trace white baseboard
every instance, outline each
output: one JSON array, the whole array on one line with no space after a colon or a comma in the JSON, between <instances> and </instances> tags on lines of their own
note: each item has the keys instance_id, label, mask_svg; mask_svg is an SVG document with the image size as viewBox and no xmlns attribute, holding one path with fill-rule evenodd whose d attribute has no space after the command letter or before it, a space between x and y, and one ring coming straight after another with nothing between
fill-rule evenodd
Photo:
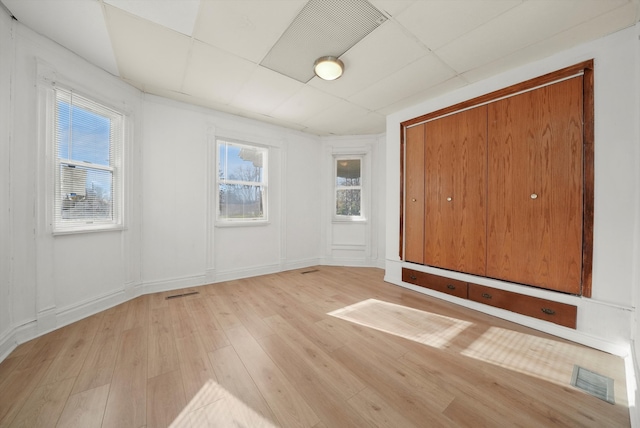
<instances>
[{"instance_id":1,"label":"white baseboard","mask_svg":"<svg viewBox=\"0 0 640 428\"><path fill-rule=\"evenodd\" d=\"M288 261L281 263L281 271L286 271L306 268L314 266L317 266L321 264L320 258L310 258L308 259L304 259L298 260Z\"/></svg>"},{"instance_id":2,"label":"white baseboard","mask_svg":"<svg viewBox=\"0 0 640 428\"><path fill-rule=\"evenodd\" d=\"M140 295L145 294L150 294L158 292L170 291L185 288L199 286L207 284L207 275L195 275L191 276L158 280L143 282L140 288Z\"/></svg>"},{"instance_id":3,"label":"white baseboard","mask_svg":"<svg viewBox=\"0 0 640 428\"><path fill-rule=\"evenodd\" d=\"M262 265L239 269L226 270L216 269L216 275L215 282L221 282L251 277L276 273L281 271L279 262L276 264Z\"/></svg>"},{"instance_id":4,"label":"white baseboard","mask_svg":"<svg viewBox=\"0 0 640 428\"><path fill-rule=\"evenodd\" d=\"M320 264L330 266L358 267L381 267L378 265L382 264L384 269L384 261L380 261L376 259L349 258L333 258L329 257L327 258L323 258Z\"/></svg>"},{"instance_id":5,"label":"white baseboard","mask_svg":"<svg viewBox=\"0 0 640 428\"><path fill-rule=\"evenodd\" d=\"M8 329L0 334L0 361L2 361L17 347L18 343L15 336L15 329Z\"/></svg>"},{"instance_id":6,"label":"white baseboard","mask_svg":"<svg viewBox=\"0 0 640 428\"><path fill-rule=\"evenodd\" d=\"M125 297L125 293L123 289L118 289L98 296L57 310L56 315L57 328L67 325L122 303L126 301Z\"/></svg>"},{"instance_id":7,"label":"white baseboard","mask_svg":"<svg viewBox=\"0 0 640 428\"><path fill-rule=\"evenodd\" d=\"M51 306L40 310L37 314L37 331L38 335L44 334L44 333L52 331L58 327L57 310L55 306Z\"/></svg>"}]
</instances>

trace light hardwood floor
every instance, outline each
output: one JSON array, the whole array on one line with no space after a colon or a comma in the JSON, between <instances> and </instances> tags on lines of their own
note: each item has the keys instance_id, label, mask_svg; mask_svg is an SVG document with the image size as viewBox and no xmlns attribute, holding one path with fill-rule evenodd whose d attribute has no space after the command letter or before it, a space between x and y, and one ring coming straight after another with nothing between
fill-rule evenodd
<instances>
[{"instance_id":1,"label":"light hardwood floor","mask_svg":"<svg viewBox=\"0 0 640 428\"><path fill-rule=\"evenodd\" d=\"M366 268L318 267L140 297L18 346L0 365L0 426L5 427L199 427L346 427L379 426L391 427L482 426L571 426L618 427L630 425L622 359L383 282L383 270ZM615 379L615 406L571 387L569 383L574 363ZM167 296L193 291L200 293L168 300Z\"/></svg>"}]
</instances>

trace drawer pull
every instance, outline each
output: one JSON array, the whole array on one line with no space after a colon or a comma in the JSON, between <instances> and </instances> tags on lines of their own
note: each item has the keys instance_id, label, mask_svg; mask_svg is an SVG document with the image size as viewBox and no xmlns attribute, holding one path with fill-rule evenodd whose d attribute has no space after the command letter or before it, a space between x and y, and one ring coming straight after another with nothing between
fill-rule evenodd
<instances>
[{"instance_id":1,"label":"drawer pull","mask_svg":"<svg viewBox=\"0 0 640 428\"><path fill-rule=\"evenodd\" d=\"M481 296L486 299L491 299L492 297L492 295L487 293L482 293L482 295Z\"/></svg>"},{"instance_id":2,"label":"drawer pull","mask_svg":"<svg viewBox=\"0 0 640 428\"><path fill-rule=\"evenodd\" d=\"M555 310L548 308L541 308L541 311L546 314L551 315L555 315Z\"/></svg>"},{"instance_id":3,"label":"drawer pull","mask_svg":"<svg viewBox=\"0 0 640 428\"><path fill-rule=\"evenodd\" d=\"M454 285L450 284L449 285L448 283L447 288L451 290L455 290L457 288Z\"/></svg>"},{"instance_id":4,"label":"drawer pull","mask_svg":"<svg viewBox=\"0 0 640 428\"><path fill-rule=\"evenodd\" d=\"M410 277L410 279L415 280L417 279L417 276L413 274L411 274Z\"/></svg>"}]
</instances>

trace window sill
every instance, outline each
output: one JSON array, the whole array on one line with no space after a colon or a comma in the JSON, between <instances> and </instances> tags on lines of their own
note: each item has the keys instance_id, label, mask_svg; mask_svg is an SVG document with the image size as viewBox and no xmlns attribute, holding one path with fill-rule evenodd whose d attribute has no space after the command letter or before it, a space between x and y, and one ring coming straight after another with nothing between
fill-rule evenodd
<instances>
[{"instance_id":1,"label":"window sill","mask_svg":"<svg viewBox=\"0 0 640 428\"><path fill-rule=\"evenodd\" d=\"M51 233L55 236L70 235L101 232L123 231L127 229L122 225L112 225L106 226L100 225L102 226L72 228L55 230Z\"/></svg>"},{"instance_id":2,"label":"window sill","mask_svg":"<svg viewBox=\"0 0 640 428\"><path fill-rule=\"evenodd\" d=\"M343 218L333 217L332 222L332 223L337 224L353 223L358 224L367 224L368 222L369 221L365 218L353 218L349 217Z\"/></svg>"},{"instance_id":3,"label":"window sill","mask_svg":"<svg viewBox=\"0 0 640 428\"><path fill-rule=\"evenodd\" d=\"M267 226L271 224L271 222L267 220L237 220L235 221L216 221L214 226L217 228L223 228L244 227L254 227Z\"/></svg>"}]
</instances>

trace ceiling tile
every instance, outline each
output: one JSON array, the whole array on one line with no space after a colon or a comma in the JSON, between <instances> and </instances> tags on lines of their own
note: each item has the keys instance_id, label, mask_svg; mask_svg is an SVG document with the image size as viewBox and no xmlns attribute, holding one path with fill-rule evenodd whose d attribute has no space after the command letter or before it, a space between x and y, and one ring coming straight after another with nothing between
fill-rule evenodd
<instances>
[{"instance_id":1,"label":"ceiling tile","mask_svg":"<svg viewBox=\"0 0 640 428\"><path fill-rule=\"evenodd\" d=\"M304 86L290 98L284 102L270 113L274 117L295 122L301 122L320 112L329 108L340 101L340 99L308 86Z\"/></svg>"},{"instance_id":2,"label":"ceiling tile","mask_svg":"<svg viewBox=\"0 0 640 428\"><path fill-rule=\"evenodd\" d=\"M458 76L457 76L442 83L427 89L421 92L417 92L393 104L378 110L378 113L385 115L391 114L403 109L416 105L429 99L437 97L468 85L468 82L464 79Z\"/></svg>"},{"instance_id":3,"label":"ceiling tile","mask_svg":"<svg viewBox=\"0 0 640 428\"><path fill-rule=\"evenodd\" d=\"M397 21L411 32L431 49L436 49L469 32L508 10L522 3L522 0L459 0L455 1L447 0L432 0L430 1L419 1L415 2L396 17Z\"/></svg>"},{"instance_id":4,"label":"ceiling tile","mask_svg":"<svg viewBox=\"0 0 640 428\"><path fill-rule=\"evenodd\" d=\"M179 90L182 85L191 39L186 36L132 15L112 6L105 5L107 16L107 22L110 32L117 62L122 76L127 79L154 86L163 86L170 90Z\"/></svg>"},{"instance_id":5,"label":"ceiling tile","mask_svg":"<svg viewBox=\"0 0 640 428\"><path fill-rule=\"evenodd\" d=\"M229 104L251 76L257 65L245 59L238 57L220 49L194 40L186 72L183 91L201 98L224 104Z\"/></svg>"},{"instance_id":6,"label":"ceiling tile","mask_svg":"<svg viewBox=\"0 0 640 428\"><path fill-rule=\"evenodd\" d=\"M349 127L342 131L341 130L341 135L354 135L377 134L385 133L386 127L386 120L385 116L375 112L368 112L367 114L354 117L349 123Z\"/></svg>"},{"instance_id":7,"label":"ceiling tile","mask_svg":"<svg viewBox=\"0 0 640 428\"><path fill-rule=\"evenodd\" d=\"M191 36L193 32L194 27L200 4L200 0L182 0L178 1L172 0L103 0L104 2L160 25L167 27L183 34Z\"/></svg>"},{"instance_id":8,"label":"ceiling tile","mask_svg":"<svg viewBox=\"0 0 640 428\"><path fill-rule=\"evenodd\" d=\"M464 35L436 51L441 58L460 73L468 71L557 34L567 29L585 22L594 17L625 4L628 0L612 0L608 1L594 0L537 0L526 2L510 10L491 21L490 25L484 25Z\"/></svg>"},{"instance_id":9,"label":"ceiling tile","mask_svg":"<svg viewBox=\"0 0 640 428\"><path fill-rule=\"evenodd\" d=\"M263 123L267 123L278 126L299 131L303 131L305 128L304 126L298 123L293 122L275 117L260 114L252 112L245 111L241 115L246 118L247 118L259 121Z\"/></svg>"},{"instance_id":10,"label":"ceiling tile","mask_svg":"<svg viewBox=\"0 0 640 428\"><path fill-rule=\"evenodd\" d=\"M447 80L454 76L454 72L436 57L430 54L412 63L404 68L348 98L348 100L356 104L371 110L376 110L393 104L418 92L422 92L428 88L434 86Z\"/></svg>"},{"instance_id":11,"label":"ceiling tile","mask_svg":"<svg viewBox=\"0 0 640 428\"><path fill-rule=\"evenodd\" d=\"M369 0L369 2L379 10L389 16L394 17L396 16L416 1L414 0Z\"/></svg>"},{"instance_id":12,"label":"ceiling tile","mask_svg":"<svg viewBox=\"0 0 640 428\"><path fill-rule=\"evenodd\" d=\"M217 103L214 101L187 94L181 92L171 91L164 88L147 85L146 92L149 94L177 101L196 106L198 106L216 110L216 111L239 115L241 111L228 105Z\"/></svg>"},{"instance_id":13,"label":"ceiling tile","mask_svg":"<svg viewBox=\"0 0 640 428\"><path fill-rule=\"evenodd\" d=\"M344 100L342 100L329 108L313 116L302 123L304 125L310 128L326 130L328 134L341 135L347 130L353 127L354 119L366 116L370 111Z\"/></svg>"},{"instance_id":14,"label":"ceiling tile","mask_svg":"<svg viewBox=\"0 0 640 428\"><path fill-rule=\"evenodd\" d=\"M589 40L605 36L622 28L634 25L637 5L630 2L610 12L599 16L587 22L578 25L549 38L491 62L463 74L466 80L470 82L476 82L488 78L506 70L527 64L536 59L540 59L550 56L559 51L565 50Z\"/></svg>"},{"instance_id":15,"label":"ceiling tile","mask_svg":"<svg viewBox=\"0 0 640 428\"><path fill-rule=\"evenodd\" d=\"M303 84L266 68L258 66L243 87L234 98L230 105L243 109L246 109L261 114L268 115L281 104L289 98L301 88Z\"/></svg>"},{"instance_id":16,"label":"ceiling tile","mask_svg":"<svg viewBox=\"0 0 640 428\"><path fill-rule=\"evenodd\" d=\"M305 4L306 0L281 0L259 1L215 0L217 1L203 1L201 7L194 34L195 38L233 53L258 64L268 52L272 45L276 42Z\"/></svg>"},{"instance_id":17,"label":"ceiling tile","mask_svg":"<svg viewBox=\"0 0 640 428\"><path fill-rule=\"evenodd\" d=\"M118 69L104 19L101 4L96 1L85 1L79 2L75 0L40 1L8 0L2 0L2 2L20 22L74 52L90 62L114 75L119 75Z\"/></svg>"},{"instance_id":18,"label":"ceiling tile","mask_svg":"<svg viewBox=\"0 0 640 428\"><path fill-rule=\"evenodd\" d=\"M387 21L341 57L345 65L345 70L343 76L336 80L328 82L316 77L309 82L310 85L324 91L343 98L349 97L406 66L428 53L426 49L394 22Z\"/></svg>"}]
</instances>

